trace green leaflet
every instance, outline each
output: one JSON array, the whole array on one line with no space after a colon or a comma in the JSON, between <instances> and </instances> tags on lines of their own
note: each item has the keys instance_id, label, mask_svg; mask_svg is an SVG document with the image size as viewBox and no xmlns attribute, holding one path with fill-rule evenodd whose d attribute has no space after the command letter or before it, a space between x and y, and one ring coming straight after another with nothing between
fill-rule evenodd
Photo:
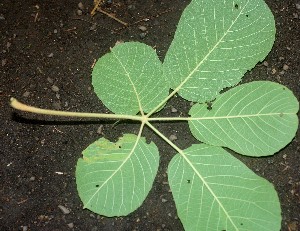
<instances>
[{"instance_id":1,"label":"green leaflet","mask_svg":"<svg viewBox=\"0 0 300 231\"><path fill-rule=\"evenodd\" d=\"M280 230L281 213L279 200L272 184L255 174L242 163L220 147L215 147L203 144L196 144L183 151L185 158L178 154L173 158L169 165L168 172L169 183L174 197L179 217L186 231L193 231L197 230L206 231L220 231L224 230L229 231L251 231L249 230L270 231Z\"/></svg>"},{"instance_id":2,"label":"green leaflet","mask_svg":"<svg viewBox=\"0 0 300 231\"><path fill-rule=\"evenodd\" d=\"M189 6L184 10L176 31L174 39L166 55L163 65L164 73L165 77L169 82L170 87L175 90L179 89L179 95L188 100L198 102L210 101L224 88L232 86L238 83L246 72L254 67L258 61L262 61L271 49L275 38L275 25L273 16L270 10L263 0L209 1L197 0L193 0Z\"/></svg>"},{"instance_id":3,"label":"green leaflet","mask_svg":"<svg viewBox=\"0 0 300 231\"><path fill-rule=\"evenodd\" d=\"M212 109L208 110L205 104L195 104L190 111L192 119L189 123L190 129L193 135L199 140L205 143L213 145L227 147L241 154L252 156L260 156L271 155L283 148L293 139L298 128L298 120L297 113L299 109L299 103L291 91L285 87L276 83L264 81L258 81L241 85L230 90L218 96L212 104Z\"/></svg>"},{"instance_id":4,"label":"green leaflet","mask_svg":"<svg viewBox=\"0 0 300 231\"><path fill-rule=\"evenodd\" d=\"M134 115L140 112L148 112L160 103L164 99L168 96L169 89L162 74L162 65L154 49L144 44L136 42L125 42L127 43L120 44L111 49L111 52L105 55L98 60L93 69L92 76L92 81L95 92L108 109L115 113Z\"/></svg>"},{"instance_id":5,"label":"green leaflet","mask_svg":"<svg viewBox=\"0 0 300 231\"><path fill-rule=\"evenodd\" d=\"M110 217L127 215L132 212L140 206L149 192L151 188L158 169L159 159L158 149L154 143L147 144L144 138L139 138L135 135L131 134L125 134L118 142L112 143L104 138L98 140L91 144L88 148L83 151L83 158L78 160L76 171L76 178L77 188L80 197L83 202L84 207L96 213Z\"/></svg>"}]
</instances>

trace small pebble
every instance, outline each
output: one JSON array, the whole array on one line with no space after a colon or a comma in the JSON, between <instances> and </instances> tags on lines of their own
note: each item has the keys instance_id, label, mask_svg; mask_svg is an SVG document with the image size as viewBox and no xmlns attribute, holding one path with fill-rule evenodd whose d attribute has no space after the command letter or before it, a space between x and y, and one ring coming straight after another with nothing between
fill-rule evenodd
<instances>
[{"instance_id":1,"label":"small pebble","mask_svg":"<svg viewBox=\"0 0 300 231\"><path fill-rule=\"evenodd\" d=\"M105 126L102 125L101 124L97 130L97 134L103 135L103 127Z\"/></svg>"},{"instance_id":2,"label":"small pebble","mask_svg":"<svg viewBox=\"0 0 300 231\"><path fill-rule=\"evenodd\" d=\"M296 9L299 10L300 10L300 4L298 2L296 5Z\"/></svg>"},{"instance_id":3,"label":"small pebble","mask_svg":"<svg viewBox=\"0 0 300 231\"><path fill-rule=\"evenodd\" d=\"M171 136L170 134L169 140L172 141L177 140L177 136L172 134Z\"/></svg>"},{"instance_id":4,"label":"small pebble","mask_svg":"<svg viewBox=\"0 0 300 231\"><path fill-rule=\"evenodd\" d=\"M168 202L167 201L167 200L163 198L161 199L162 203Z\"/></svg>"},{"instance_id":5,"label":"small pebble","mask_svg":"<svg viewBox=\"0 0 300 231\"><path fill-rule=\"evenodd\" d=\"M47 56L50 58L51 58L55 55L52 53L51 53Z\"/></svg>"},{"instance_id":6,"label":"small pebble","mask_svg":"<svg viewBox=\"0 0 300 231\"><path fill-rule=\"evenodd\" d=\"M283 70L287 71L289 68L289 66L285 64L283 66Z\"/></svg>"},{"instance_id":7,"label":"small pebble","mask_svg":"<svg viewBox=\"0 0 300 231\"><path fill-rule=\"evenodd\" d=\"M293 18L295 19L299 18L299 15L297 13L293 13Z\"/></svg>"},{"instance_id":8,"label":"small pebble","mask_svg":"<svg viewBox=\"0 0 300 231\"><path fill-rule=\"evenodd\" d=\"M135 5L128 5L128 9L131 10L135 10L136 6L135 8Z\"/></svg>"},{"instance_id":9,"label":"small pebble","mask_svg":"<svg viewBox=\"0 0 300 231\"><path fill-rule=\"evenodd\" d=\"M0 14L0 20L5 20L5 18L3 14Z\"/></svg>"},{"instance_id":10,"label":"small pebble","mask_svg":"<svg viewBox=\"0 0 300 231\"><path fill-rule=\"evenodd\" d=\"M56 93L56 98L59 99L60 99L60 94L58 93Z\"/></svg>"},{"instance_id":11,"label":"small pebble","mask_svg":"<svg viewBox=\"0 0 300 231\"><path fill-rule=\"evenodd\" d=\"M64 213L62 214L66 214L65 215L70 213L70 210L66 208L66 207L62 205L58 205L58 208Z\"/></svg>"},{"instance_id":12,"label":"small pebble","mask_svg":"<svg viewBox=\"0 0 300 231\"><path fill-rule=\"evenodd\" d=\"M172 107L171 110L172 113L176 113L178 110L176 108Z\"/></svg>"},{"instance_id":13,"label":"small pebble","mask_svg":"<svg viewBox=\"0 0 300 231\"><path fill-rule=\"evenodd\" d=\"M52 91L57 92L59 91L59 88L55 85L54 85L51 87Z\"/></svg>"},{"instance_id":14,"label":"small pebble","mask_svg":"<svg viewBox=\"0 0 300 231\"><path fill-rule=\"evenodd\" d=\"M277 72L275 68L273 68L271 72L273 75Z\"/></svg>"},{"instance_id":15,"label":"small pebble","mask_svg":"<svg viewBox=\"0 0 300 231\"><path fill-rule=\"evenodd\" d=\"M80 10L84 10L84 6L82 2L80 2L79 4L78 2L78 7Z\"/></svg>"},{"instance_id":16,"label":"small pebble","mask_svg":"<svg viewBox=\"0 0 300 231\"><path fill-rule=\"evenodd\" d=\"M27 91L23 93L23 97L27 97L31 94L29 93L31 92Z\"/></svg>"},{"instance_id":17,"label":"small pebble","mask_svg":"<svg viewBox=\"0 0 300 231\"><path fill-rule=\"evenodd\" d=\"M284 154L283 157L283 159L286 159L287 158L287 154Z\"/></svg>"},{"instance_id":18,"label":"small pebble","mask_svg":"<svg viewBox=\"0 0 300 231\"><path fill-rule=\"evenodd\" d=\"M268 66L268 62L266 60L265 62L264 60L263 65L267 67Z\"/></svg>"},{"instance_id":19,"label":"small pebble","mask_svg":"<svg viewBox=\"0 0 300 231\"><path fill-rule=\"evenodd\" d=\"M22 231L28 231L28 226L22 226Z\"/></svg>"},{"instance_id":20,"label":"small pebble","mask_svg":"<svg viewBox=\"0 0 300 231\"><path fill-rule=\"evenodd\" d=\"M138 28L142 31L144 32L148 29L144 26L140 26Z\"/></svg>"},{"instance_id":21,"label":"small pebble","mask_svg":"<svg viewBox=\"0 0 300 231\"><path fill-rule=\"evenodd\" d=\"M1 65L4 66L6 65L7 61L7 59L3 59L1 62Z\"/></svg>"},{"instance_id":22,"label":"small pebble","mask_svg":"<svg viewBox=\"0 0 300 231\"><path fill-rule=\"evenodd\" d=\"M11 46L11 43L9 42L7 42L6 46L8 50Z\"/></svg>"},{"instance_id":23,"label":"small pebble","mask_svg":"<svg viewBox=\"0 0 300 231\"><path fill-rule=\"evenodd\" d=\"M74 229L74 224L72 223L68 223L67 226L72 229L73 227Z\"/></svg>"},{"instance_id":24,"label":"small pebble","mask_svg":"<svg viewBox=\"0 0 300 231\"><path fill-rule=\"evenodd\" d=\"M62 108L60 103L59 102L55 102L51 105L55 108L53 109L60 110L62 109L60 108Z\"/></svg>"},{"instance_id":25,"label":"small pebble","mask_svg":"<svg viewBox=\"0 0 300 231\"><path fill-rule=\"evenodd\" d=\"M47 77L47 81L52 84L53 82L53 80L49 77Z\"/></svg>"},{"instance_id":26,"label":"small pebble","mask_svg":"<svg viewBox=\"0 0 300 231\"><path fill-rule=\"evenodd\" d=\"M97 231L99 229L95 226L90 230L93 231Z\"/></svg>"},{"instance_id":27,"label":"small pebble","mask_svg":"<svg viewBox=\"0 0 300 231\"><path fill-rule=\"evenodd\" d=\"M31 176L29 180L31 181L34 181L35 179L35 177L33 176L32 177Z\"/></svg>"},{"instance_id":28,"label":"small pebble","mask_svg":"<svg viewBox=\"0 0 300 231\"><path fill-rule=\"evenodd\" d=\"M90 27L90 29L89 27L90 31L92 31L96 30L97 26L97 23L93 23Z\"/></svg>"},{"instance_id":29,"label":"small pebble","mask_svg":"<svg viewBox=\"0 0 300 231\"><path fill-rule=\"evenodd\" d=\"M81 16L82 14L82 10L77 10L77 15Z\"/></svg>"},{"instance_id":30,"label":"small pebble","mask_svg":"<svg viewBox=\"0 0 300 231\"><path fill-rule=\"evenodd\" d=\"M56 34L57 34L58 30L56 29L54 29L53 33Z\"/></svg>"},{"instance_id":31,"label":"small pebble","mask_svg":"<svg viewBox=\"0 0 300 231\"><path fill-rule=\"evenodd\" d=\"M140 35L139 35L141 39L145 38L146 37L146 33L140 33Z\"/></svg>"}]
</instances>

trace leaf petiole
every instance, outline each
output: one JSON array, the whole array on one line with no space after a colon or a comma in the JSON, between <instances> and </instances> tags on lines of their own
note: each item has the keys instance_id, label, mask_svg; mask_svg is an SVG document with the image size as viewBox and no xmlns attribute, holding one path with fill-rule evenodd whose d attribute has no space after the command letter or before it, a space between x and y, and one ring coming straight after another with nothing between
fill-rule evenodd
<instances>
[{"instance_id":1,"label":"leaf petiole","mask_svg":"<svg viewBox=\"0 0 300 231\"><path fill-rule=\"evenodd\" d=\"M18 110L39 114L48 115L60 116L71 117L95 118L108 119L128 120L141 121L144 119L141 116L127 115L112 114L94 113L71 112L67 111L63 111L44 109L34 107L24 104L20 102L16 99L11 97L10 101L10 105L14 108Z\"/></svg>"}]
</instances>

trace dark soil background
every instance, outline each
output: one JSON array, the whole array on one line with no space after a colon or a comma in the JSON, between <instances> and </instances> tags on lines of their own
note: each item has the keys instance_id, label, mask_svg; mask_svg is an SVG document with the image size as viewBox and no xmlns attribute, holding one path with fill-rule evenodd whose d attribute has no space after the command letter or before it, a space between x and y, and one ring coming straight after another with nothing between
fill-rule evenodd
<instances>
[{"instance_id":1,"label":"dark soil background","mask_svg":"<svg viewBox=\"0 0 300 231\"><path fill-rule=\"evenodd\" d=\"M9 107L9 97L14 97L27 104L50 109L59 109L71 111L108 112L92 91L91 78L91 68L95 60L105 54L118 41L140 41L156 48L162 61L172 39L179 19L183 10L190 1L176 0L120 0L106 1L102 9L113 14L124 22L129 23L128 27L99 12L92 18L89 13L93 7L93 1L82 1L83 7L78 7L79 0L41 1L1 0L0 5L0 71L1 75L0 84L1 141L0 150L0 231L17 230L79 230L104 231L175 230L184 230L176 214L176 210L167 181L167 164L176 152L147 129L143 134L156 143L161 153L161 164L153 188L141 207L127 217L107 218L82 209L83 206L77 194L74 174L77 160L81 155L81 151L101 136L115 140L124 133L136 132L137 128L135 124L129 124L108 122L43 116L18 112ZM268 0L267 3L275 16L277 31L277 39L272 50L266 59L244 77L243 81L270 80L286 85L300 100L300 1L290 1ZM299 131L294 140L285 148L274 156L266 158L250 158L237 156L253 170L273 183L279 195L282 208L282 231L300 231L300 136ZM183 149L196 142L189 132L186 123L166 123L158 126L166 136L175 135L179 138L174 142ZM159 115L187 115L190 104L176 96ZM68 210L63 212L58 206ZM171 107L177 108L176 113Z\"/></svg>"}]
</instances>

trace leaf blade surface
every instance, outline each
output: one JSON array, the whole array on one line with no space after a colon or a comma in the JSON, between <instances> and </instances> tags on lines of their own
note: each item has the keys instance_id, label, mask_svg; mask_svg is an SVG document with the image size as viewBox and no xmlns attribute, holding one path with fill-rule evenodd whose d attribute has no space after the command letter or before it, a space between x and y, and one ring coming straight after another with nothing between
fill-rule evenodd
<instances>
[{"instance_id":1,"label":"leaf blade surface","mask_svg":"<svg viewBox=\"0 0 300 231\"><path fill-rule=\"evenodd\" d=\"M125 114L134 115L141 111L148 112L152 109L165 98L167 97L169 89L162 74L162 65L154 49L144 44L136 42L127 42L115 46L111 50L111 52L101 57L96 63L93 69L92 76L92 81L95 92L100 100L113 112L119 114Z\"/></svg>"},{"instance_id":2,"label":"leaf blade surface","mask_svg":"<svg viewBox=\"0 0 300 231\"><path fill-rule=\"evenodd\" d=\"M241 162L221 148L202 144L196 144L183 151L184 158L179 153L174 157L170 163L168 169L168 176L170 185L180 219L184 226L185 230L196 230L211 231L220 230L233 231L231 230L248 231L253 230L272 231L279 230L281 221L280 208L279 200L273 186L266 180L258 176L249 169Z\"/></svg>"},{"instance_id":3,"label":"leaf blade surface","mask_svg":"<svg viewBox=\"0 0 300 231\"><path fill-rule=\"evenodd\" d=\"M275 38L275 27L274 18L270 10L263 0L209 1L194 0L184 11L177 28L174 39L166 55L163 65L165 78L168 80L171 88L175 89L179 87L179 95L190 101L203 102L211 100L224 88L232 86L238 83L246 72L254 67L258 61L262 61L271 49Z\"/></svg>"},{"instance_id":4,"label":"leaf blade surface","mask_svg":"<svg viewBox=\"0 0 300 231\"><path fill-rule=\"evenodd\" d=\"M298 127L298 118L296 114L299 109L299 103L291 91L285 87L276 83L265 81L256 81L238 86L218 96L209 110L205 104L195 104L191 109L189 113L193 118L189 123L190 129L195 138L203 142L212 145L227 147L243 155L256 156L262 156L271 155L278 151L287 145L294 137Z\"/></svg>"},{"instance_id":5,"label":"leaf blade surface","mask_svg":"<svg viewBox=\"0 0 300 231\"><path fill-rule=\"evenodd\" d=\"M130 134L126 134L115 143L113 143L103 138L91 144L88 148L83 151L83 157L78 160L76 171L76 178L77 188L80 197L85 207L96 213L110 217L115 216L122 216L127 215L139 207L145 199L151 188L158 169L159 159L158 150L154 143L147 144L144 138L138 139L137 135Z\"/></svg>"}]
</instances>

